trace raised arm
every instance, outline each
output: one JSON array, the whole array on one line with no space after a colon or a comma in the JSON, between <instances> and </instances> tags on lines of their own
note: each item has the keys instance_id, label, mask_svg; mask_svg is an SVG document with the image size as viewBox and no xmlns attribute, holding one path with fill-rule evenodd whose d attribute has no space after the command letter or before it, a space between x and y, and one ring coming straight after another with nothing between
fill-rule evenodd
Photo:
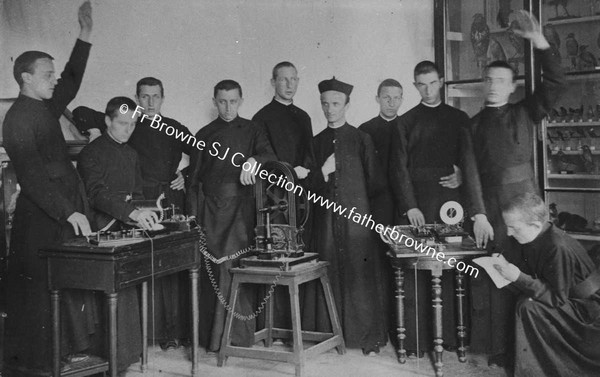
<instances>
[{"instance_id":1,"label":"raised arm","mask_svg":"<svg viewBox=\"0 0 600 377\"><path fill-rule=\"evenodd\" d=\"M89 39L93 25L91 5L89 1L85 1L79 9L80 35L73 49L70 57L55 88L51 102L54 109L54 113L57 118L61 116L67 106L75 97L80 87L83 77L89 55L90 48Z\"/></svg>"}]
</instances>

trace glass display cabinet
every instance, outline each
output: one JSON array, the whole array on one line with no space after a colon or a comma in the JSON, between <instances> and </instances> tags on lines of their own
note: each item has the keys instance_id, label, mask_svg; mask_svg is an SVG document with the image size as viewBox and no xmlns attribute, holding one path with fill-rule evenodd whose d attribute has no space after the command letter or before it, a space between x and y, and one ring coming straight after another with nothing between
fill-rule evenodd
<instances>
[{"instance_id":1,"label":"glass display cabinet","mask_svg":"<svg viewBox=\"0 0 600 377\"><path fill-rule=\"evenodd\" d=\"M542 124L544 175L544 189L547 202L550 206L552 216L557 216L557 222L572 234L576 238L594 244L600 240L600 41L600 1L586 0L573 0L566 2L544 2L541 11L545 34L551 45L560 54L562 64L567 76L567 87L559 102L548 117Z\"/></svg>"},{"instance_id":2,"label":"glass display cabinet","mask_svg":"<svg viewBox=\"0 0 600 377\"><path fill-rule=\"evenodd\" d=\"M536 176L554 220L581 241L591 242L585 246L593 246L600 238L600 0L574 0L564 1L542 0L434 0L434 32L436 61L445 74L446 86L446 102L473 116L484 107L481 80L484 67L493 60L506 60L518 73L518 88L510 100L514 102L533 92L542 79L539 63L535 60L531 46L515 35L514 30L518 24L515 19L515 10L526 9L540 20L546 38L559 55L567 76L567 87L552 112L537 128L538 139L534 144Z\"/></svg>"}]
</instances>

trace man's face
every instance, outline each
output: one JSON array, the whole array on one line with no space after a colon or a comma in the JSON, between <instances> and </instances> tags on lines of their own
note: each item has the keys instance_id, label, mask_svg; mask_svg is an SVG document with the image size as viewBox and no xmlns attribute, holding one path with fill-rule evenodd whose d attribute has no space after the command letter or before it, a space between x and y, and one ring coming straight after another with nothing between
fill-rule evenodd
<instances>
[{"instance_id":1,"label":"man's face","mask_svg":"<svg viewBox=\"0 0 600 377\"><path fill-rule=\"evenodd\" d=\"M513 74L511 70L507 68L497 67L490 68L485 72L484 81L484 95L485 99L488 104L500 104L508 102L510 95L515 91L516 87L515 83L513 81Z\"/></svg>"},{"instance_id":2,"label":"man's face","mask_svg":"<svg viewBox=\"0 0 600 377\"><path fill-rule=\"evenodd\" d=\"M328 123L338 123L345 122L345 113L347 109L348 105L346 102L346 94L336 91L326 91L321 94L321 106Z\"/></svg>"},{"instance_id":3,"label":"man's face","mask_svg":"<svg viewBox=\"0 0 600 377\"><path fill-rule=\"evenodd\" d=\"M105 120L107 127L107 131L113 139L121 143L126 143L129 139L135 128L138 117L137 112L134 116L134 112L130 110L125 114L123 114L119 111L116 112L116 116L111 120L109 116L105 116Z\"/></svg>"},{"instance_id":4,"label":"man's face","mask_svg":"<svg viewBox=\"0 0 600 377\"><path fill-rule=\"evenodd\" d=\"M502 215L507 228L507 235L513 237L521 244L525 244L534 240L539 234L543 226L541 222L535 221L532 223L527 223L523 221L523 215L517 211L512 211L508 212L504 212Z\"/></svg>"},{"instance_id":5,"label":"man's face","mask_svg":"<svg viewBox=\"0 0 600 377\"><path fill-rule=\"evenodd\" d=\"M430 105L435 105L441 101L440 92L443 85L443 79L440 78L437 72L428 72L430 73L421 74L416 76L414 84L416 88L419 92L423 102Z\"/></svg>"},{"instance_id":6,"label":"man's face","mask_svg":"<svg viewBox=\"0 0 600 377\"><path fill-rule=\"evenodd\" d=\"M388 118L392 118L396 116L400 107L402 103L403 94L402 89L398 87L383 87L380 92L376 99L376 100L380 106L380 113Z\"/></svg>"},{"instance_id":7,"label":"man's face","mask_svg":"<svg viewBox=\"0 0 600 377\"><path fill-rule=\"evenodd\" d=\"M164 98L161 93L160 85L142 85L139 90L139 94L135 96L139 105L144 109L143 112L152 118L155 115L160 113L162 105Z\"/></svg>"},{"instance_id":8,"label":"man's face","mask_svg":"<svg viewBox=\"0 0 600 377\"><path fill-rule=\"evenodd\" d=\"M237 117L239 108L243 102L243 98L240 97L239 89L234 89L232 90L218 90L215 98L213 98L213 102L217 108L219 116L224 120L228 122L231 121Z\"/></svg>"},{"instance_id":9,"label":"man's face","mask_svg":"<svg viewBox=\"0 0 600 377\"><path fill-rule=\"evenodd\" d=\"M42 58L36 60L33 66L33 73L23 73L22 76L24 83L29 89L30 94L36 99L41 100L52 98L57 81L55 74L54 66L52 60L48 58Z\"/></svg>"},{"instance_id":10,"label":"man's face","mask_svg":"<svg viewBox=\"0 0 600 377\"><path fill-rule=\"evenodd\" d=\"M271 79L271 83L275 90L275 98L284 101L291 101L295 94L297 89L299 80L296 69L292 67L282 67L277 70L277 76L275 79Z\"/></svg>"}]
</instances>

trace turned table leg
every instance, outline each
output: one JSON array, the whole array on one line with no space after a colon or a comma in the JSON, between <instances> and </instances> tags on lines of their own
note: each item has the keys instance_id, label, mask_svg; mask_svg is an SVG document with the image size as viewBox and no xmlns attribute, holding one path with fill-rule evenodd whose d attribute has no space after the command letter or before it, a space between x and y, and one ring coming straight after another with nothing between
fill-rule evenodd
<instances>
[{"instance_id":1,"label":"turned table leg","mask_svg":"<svg viewBox=\"0 0 600 377\"><path fill-rule=\"evenodd\" d=\"M438 271L440 272L432 271L432 304L434 312L434 341L433 339L434 346L435 362L434 364L436 377L440 377L443 376L442 367L443 367L442 356L443 352L442 325L442 291L441 282L442 270Z\"/></svg>"},{"instance_id":2,"label":"turned table leg","mask_svg":"<svg viewBox=\"0 0 600 377\"><path fill-rule=\"evenodd\" d=\"M458 358L460 362L466 362L466 349L465 345L466 337L466 327L464 323L464 300L465 296L464 279L464 274L457 269L455 277L456 281L456 288L457 310L458 314L457 323L457 333L458 345L457 352Z\"/></svg>"},{"instance_id":3,"label":"turned table leg","mask_svg":"<svg viewBox=\"0 0 600 377\"><path fill-rule=\"evenodd\" d=\"M404 312L404 291L403 287L404 281L404 272L400 266L395 267L395 281L396 285L395 288L395 292L397 308L397 334L399 350L398 351L398 359L401 364L405 363L407 358L406 351L404 347L404 340L406 337L405 333Z\"/></svg>"}]
</instances>

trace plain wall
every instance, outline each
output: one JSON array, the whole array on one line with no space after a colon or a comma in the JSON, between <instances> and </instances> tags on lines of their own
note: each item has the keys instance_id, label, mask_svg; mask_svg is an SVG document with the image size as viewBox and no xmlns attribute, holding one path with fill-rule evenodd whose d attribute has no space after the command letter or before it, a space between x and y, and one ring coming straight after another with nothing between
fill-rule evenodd
<instances>
[{"instance_id":1,"label":"plain wall","mask_svg":"<svg viewBox=\"0 0 600 377\"><path fill-rule=\"evenodd\" d=\"M166 97L162 113L181 121L194 132L215 118L216 114L211 100L214 85L222 79L229 78L239 81L243 87L245 101L240 111L241 116L249 118L272 98L273 90L269 82L273 65L282 60L292 61L299 69L300 83L294 102L311 115L315 134L327 126L319 104L318 82L334 76L355 86L347 119L356 126L378 114L378 106L374 99L377 86L383 79L391 77L399 80L405 87L405 98L401 113L417 104L420 98L412 83L412 69L419 60L433 59L433 0L224 0L218 1L196 0L92 0L94 25L91 41L93 45L84 80L78 95L68 108L84 105L102 110L109 98L119 95L134 96L136 81L145 76L154 76L161 79L165 85ZM18 93L18 87L12 75L13 60L23 51L37 49L54 55L57 74L62 71L79 31L77 12L80 2L69 0L4 0L0 5L0 98L15 97Z\"/></svg>"}]
</instances>

